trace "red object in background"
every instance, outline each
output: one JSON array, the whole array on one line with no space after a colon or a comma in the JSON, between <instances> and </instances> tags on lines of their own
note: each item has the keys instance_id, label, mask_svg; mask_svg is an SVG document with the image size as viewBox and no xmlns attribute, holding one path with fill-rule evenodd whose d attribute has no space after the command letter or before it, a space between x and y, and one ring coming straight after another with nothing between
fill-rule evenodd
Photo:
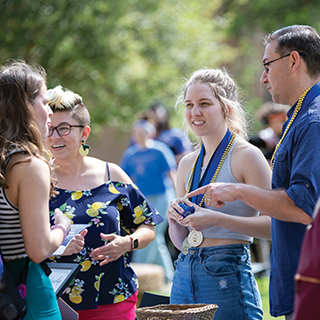
<instances>
[{"instance_id":1,"label":"red object in background","mask_svg":"<svg viewBox=\"0 0 320 320\"><path fill-rule=\"evenodd\" d=\"M294 314L294 320L310 320L319 319L320 315L320 202L318 201L314 214L314 220L310 229L306 231L301 250L297 273L295 276L295 291Z\"/></svg>"}]
</instances>

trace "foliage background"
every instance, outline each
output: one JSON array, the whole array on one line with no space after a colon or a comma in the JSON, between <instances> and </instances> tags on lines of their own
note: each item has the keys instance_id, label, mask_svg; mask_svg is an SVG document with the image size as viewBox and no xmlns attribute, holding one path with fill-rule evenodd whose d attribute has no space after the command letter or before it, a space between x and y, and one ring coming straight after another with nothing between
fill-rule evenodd
<instances>
[{"instance_id":1,"label":"foliage background","mask_svg":"<svg viewBox=\"0 0 320 320\"><path fill-rule=\"evenodd\" d=\"M320 5L308 0L259 0L255 1L243 0L160 0L125 0L121 1L105 0L0 0L0 64L4 64L10 59L23 59L30 63L39 63L47 69L49 89L59 84L81 94L92 115L93 134L99 134L103 125L118 127L125 132L129 132L130 126L136 115L155 101L161 101L171 109L174 107L179 89L184 77L188 77L195 70L202 67L226 67L242 90L245 107L251 115L265 101L271 99L259 80L262 70L261 61L264 48L261 40L265 34L284 26L292 24L309 24L319 29L319 17ZM181 126L182 112L177 110L172 110L172 125Z\"/></svg>"},{"instance_id":2,"label":"foliage background","mask_svg":"<svg viewBox=\"0 0 320 320\"><path fill-rule=\"evenodd\" d=\"M140 111L147 109L150 104L159 100L170 108L172 125L181 127L183 121L182 110L173 109L182 80L198 68L207 67L211 68L224 67L233 75L242 92L244 106L250 116L265 101L270 100L270 96L259 82L262 71L262 59L264 48L262 42L264 35L284 26L295 24L308 24L320 31L320 4L310 0L183 0L119 0L0 0L0 65L4 64L11 59L23 59L29 63L38 63L46 69L48 77L48 89L59 84L81 94L91 113L93 134L98 139L97 146L105 145L108 141L117 140L120 133L130 132L130 125ZM104 125L119 129L105 139ZM267 286L260 284L265 305L267 310ZM258 130L259 124L253 122L252 130ZM106 158L110 159L116 149L112 149ZM272 319L266 310L266 319Z\"/></svg>"}]
</instances>

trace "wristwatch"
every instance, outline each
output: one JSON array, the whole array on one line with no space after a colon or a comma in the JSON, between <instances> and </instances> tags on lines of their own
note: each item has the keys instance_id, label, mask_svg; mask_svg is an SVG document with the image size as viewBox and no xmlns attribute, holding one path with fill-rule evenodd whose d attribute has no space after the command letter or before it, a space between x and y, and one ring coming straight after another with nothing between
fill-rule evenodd
<instances>
[{"instance_id":1,"label":"wristwatch","mask_svg":"<svg viewBox=\"0 0 320 320\"><path fill-rule=\"evenodd\" d=\"M129 236L131 240L131 251L132 251L138 248L139 242L138 244L138 239L136 238L135 240L133 237Z\"/></svg>"}]
</instances>

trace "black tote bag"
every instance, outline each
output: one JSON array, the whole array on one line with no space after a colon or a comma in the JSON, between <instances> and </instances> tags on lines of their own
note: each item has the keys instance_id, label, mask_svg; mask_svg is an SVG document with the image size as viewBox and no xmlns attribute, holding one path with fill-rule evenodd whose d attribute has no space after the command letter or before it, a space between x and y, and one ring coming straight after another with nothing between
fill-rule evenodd
<instances>
[{"instance_id":1,"label":"black tote bag","mask_svg":"<svg viewBox=\"0 0 320 320\"><path fill-rule=\"evenodd\" d=\"M20 296L18 289L13 280L4 262L2 255L0 250L0 320L18 320L23 318L27 311L25 300ZM29 260L26 264L28 265Z\"/></svg>"}]
</instances>

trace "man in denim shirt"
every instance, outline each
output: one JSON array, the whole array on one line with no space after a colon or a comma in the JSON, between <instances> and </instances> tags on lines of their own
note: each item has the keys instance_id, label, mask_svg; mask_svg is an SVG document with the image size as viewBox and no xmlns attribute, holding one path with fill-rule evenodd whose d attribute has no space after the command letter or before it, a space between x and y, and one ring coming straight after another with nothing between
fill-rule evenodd
<instances>
[{"instance_id":1,"label":"man in denim shirt","mask_svg":"<svg viewBox=\"0 0 320 320\"><path fill-rule=\"evenodd\" d=\"M320 194L320 96L320 37L316 30L308 26L293 25L276 31L265 38L265 51L263 59L264 70L261 77L260 82L265 85L275 103L286 104L292 106L287 115L289 120L284 124L282 137L271 160L271 168L273 168L272 191L263 190L250 185L238 184L209 184L187 195L206 193L206 204L217 207L223 206L225 202L240 200L264 214L271 216L272 249L271 254L270 299L270 314L275 317L285 315L286 320L292 319L294 296L294 276L298 264L301 246L306 227L312 220L313 209Z\"/></svg>"}]
</instances>

